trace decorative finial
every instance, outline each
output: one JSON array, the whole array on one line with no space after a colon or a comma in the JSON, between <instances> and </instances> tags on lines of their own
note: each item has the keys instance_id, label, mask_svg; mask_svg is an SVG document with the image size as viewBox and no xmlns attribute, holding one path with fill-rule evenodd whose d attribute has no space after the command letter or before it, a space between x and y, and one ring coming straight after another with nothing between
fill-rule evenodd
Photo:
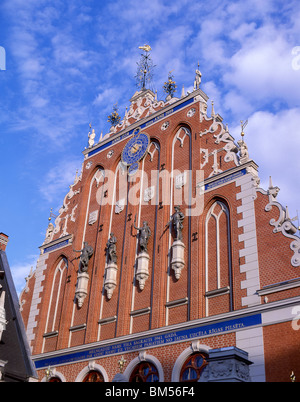
<instances>
[{"instance_id":1,"label":"decorative finial","mask_svg":"<svg viewBox=\"0 0 300 402\"><path fill-rule=\"evenodd\" d=\"M49 218L48 219L50 224L52 218L56 218L57 217L54 213L53 215L53 208L51 208L50 211Z\"/></svg>"},{"instance_id":2,"label":"decorative finial","mask_svg":"<svg viewBox=\"0 0 300 402\"><path fill-rule=\"evenodd\" d=\"M181 96L182 98L185 97L185 91L184 86L183 84L182 89Z\"/></svg>"},{"instance_id":3,"label":"decorative finial","mask_svg":"<svg viewBox=\"0 0 300 402\"><path fill-rule=\"evenodd\" d=\"M146 83L150 83L152 79L153 71L154 66L149 53L152 49L149 45L145 45L143 46L138 47L146 52L142 54L139 62L137 62L138 67L136 76L135 77L137 82L137 86L143 90L147 89L146 88Z\"/></svg>"},{"instance_id":4,"label":"decorative finial","mask_svg":"<svg viewBox=\"0 0 300 402\"><path fill-rule=\"evenodd\" d=\"M121 374L123 373L124 367L127 361L123 358L125 357L123 355L119 361L118 360L119 369Z\"/></svg>"},{"instance_id":5,"label":"decorative finial","mask_svg":"<svg viewBox=\"0 0 300 402\"><path fill-rule=\"evenodd\" d=\"M243 141L244 135L245 135L244 130L248 123L248 120L244 121L246 122L241 121L241 135Z\"/></svg>"},{"instance_id":6,"label":"decorative finial","mask_svg":"<svg viewBox=\"0 0 300 402\"><path fill-rule=\"evenodd\" d=\"M215 117L214 105L214 101L211 101L212 106L211 113L211 117Z\"/></svg>"},{"instance_id":7,"label":"decorative finial","mask_svg":"<svg viewBox=\"0 0 300 402\"><path fill-rule=\"evenodd\" d=\"M174 94L176 91L177 86L175 81L174 80L174 76L172 75L172 71L170 71L168 75L168 81L164 83L163 89L167 94L167 99L169 98L173 98Z\"/></svg>"},{"instance_id":8,"label":"decorative finial","mask_svg":"<svg viewBox=\"0 0 300 402\"><path fill-rule=\"evenodd\" d=\"M114 127L118 125L120 121L121 118L119 114L118 113L118 107L117 102L113 107L113 112L108 116L108 120L107 121L111 123L111 126Z\"/></svg>"}]
</instances>

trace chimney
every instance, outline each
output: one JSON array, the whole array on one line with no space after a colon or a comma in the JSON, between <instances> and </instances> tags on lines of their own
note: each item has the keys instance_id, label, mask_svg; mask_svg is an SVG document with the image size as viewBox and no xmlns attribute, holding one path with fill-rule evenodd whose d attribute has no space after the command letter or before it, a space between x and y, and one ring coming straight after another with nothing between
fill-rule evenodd
<instances>
[{"instance_id":1,"label":"chimney","mask_svg":"<svg viewBox=\"0 0 300 402\"><path fill-rule=\"evenodd\" d=\"M6 249L7 244L9 240L9 237L5 234L1 232L0 233L0 249L1 251L5 251Z\"/></svg>"}]
</instances>

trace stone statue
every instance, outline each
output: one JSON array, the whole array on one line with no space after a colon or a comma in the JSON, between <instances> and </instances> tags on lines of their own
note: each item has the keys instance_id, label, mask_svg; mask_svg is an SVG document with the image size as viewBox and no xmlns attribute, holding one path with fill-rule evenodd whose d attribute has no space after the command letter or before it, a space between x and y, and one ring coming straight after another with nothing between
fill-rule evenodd
<instances>
[{"instance_id":1,"label":"stone statue","mask_svg":"<svg viewBox=\"0 0 300 402\"><path fill-rule=\"evenodd\" d=\"M134 224L134 228L138 231L139 237L139 244L141 252L146 252L146 254L148 250L147 249L149 239L151 235L151 231L148 225L148 222L146 221L143 222L143 226L140 228L136 227L135 225L136 219L136 215L135 217Z\"/></svg>"},{"instance_id":2,"label":"stone statue","mask_svg":"<svg viewBox=\"0 0 300 402\"><path fill-rule=\"evenodd\" d=\"M239 148L240 154L240 159L241 163L245 163L245 162L249 161L249 155L248 148L246 144L243 140L239 140L237 143Z\"/></svg>"},{"instance_id":3,"label":"stone statue","mask_svg":"<svg viewBox=\"0 0 300 402\"><path fill-rule=\"evenodd\" d=\"M113 233L110 233L110 237L108 240L106 247L108 262L107 260L108 265L110 263L114 263L114 265L117 261L116 246L116 244L117 240Z\"/></svg>"},{"instance_id":4,"label":"stone statue","mask_svg":"<svg viewBox=\"0 0 300 402\"><path fill-rule=\"evenodd\" d=\"M201 81L202 74L201 73L199 69L199 62L198 64L198 69L196 69L196 74L194 84L194 90L199 89Z\"/></svg>"},{"instance_id":5,"label":"stone statue","mask_svg":"<svg viewBox=\"0 0 300 402\"><path fill-rule=\"evenodd\" d=\"M84 246L82 250L75 250L73 249L74 252L81 252L80 258L79 271L82 272L87 272L88 268L89 261L92 256L94 251L92 247L87 244L89 243L85 242L84 241Z\"/></svg>"},{"instance_id":6,"label":"stone statue","mask_svg":"<svg viewBox=\"0 0 300 402\"><path fill-rule=\"evenodd\" d=\"M172 225L175 235L174 237L176 242L178 240L181 241L182 241L182 237L183 221L185 217L183 213L180 210L180 206L175 206L175 211L170 220L169 224L172 223Z\"/></svg>"},{"instance_id":7,"label":"stone statue","mask_svg":"<svg viewBox=\"0 0 300 402\"><path fill-rule=\"evenodd\" d=\"M91 130L93 131L88 133L88 138L89 148L90 148L94 145L95 141L95 135L96 137L95 130L93 129ZM90 130L92 127L90 122L90 126L89 124Z\"/></svg>"}]
</instances>

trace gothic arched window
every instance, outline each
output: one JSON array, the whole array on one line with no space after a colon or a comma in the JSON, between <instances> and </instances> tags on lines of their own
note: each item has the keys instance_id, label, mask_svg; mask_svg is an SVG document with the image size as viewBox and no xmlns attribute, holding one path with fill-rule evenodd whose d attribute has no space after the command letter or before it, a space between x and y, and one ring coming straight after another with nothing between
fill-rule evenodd
<instances>
[{"instance_id":1,"label":"gothic arched window","mask_svg":"<svg viewBox=\"0 0 300 402\"><path fill-rule=\"evenodd\" d=\"M208 356L206 354L197 352L189 356L186 360L182 367L180 374L180 382L197 382L199 379L202 372L207 365L208 364L207 359Z\"/></svg>"},{"instance_id":2,"label":"gothic arched window","mask_svg":"<svg viewBox=\"0 0 300 402\"><path fill-rule=\"evenodd\" d=\"M138 364L132 373L130 377L130 382L158 382L159 380L159 376L158 371L155 365L149 362L140 362L142 363Z\"/></svg>"},{"instance_id":3,"label":"gothic arched window","mask_svg":"<svg viewBox=\"0 0 300 402\"><path fill-rule=\"evenodd\" d=\"M223 202L218 200L210 208L206 217L205 226L205 284L206 316L227 312L232 310L232 288L231 249L230 220L229 211L227 205Z\"/></svg>"},{"instance_id":4,"label":"gothic arched window","mask_svg":"<svg viewBox=\"0 0 300 402\"><path fill-rule=\"evenodd\" d=\"M52 281L50 296L48 307L46 323L45 329L45 333L53 333L59 330L60 321L64 295L67 279L68 263L66 258L62 257L59 261L55 269ZM45 345L45 338L44 340L44 347Z\"/></svg>"}]
</instances>

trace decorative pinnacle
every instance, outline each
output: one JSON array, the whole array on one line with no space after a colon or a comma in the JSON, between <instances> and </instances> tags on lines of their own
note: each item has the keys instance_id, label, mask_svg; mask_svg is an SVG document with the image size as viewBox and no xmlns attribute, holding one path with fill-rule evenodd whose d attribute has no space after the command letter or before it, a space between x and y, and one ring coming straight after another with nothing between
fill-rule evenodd
<instances>
[{"instance_id":1,"label":"decorative pinnacle","mask_svg":"<svg viewBox=\"0 0 300 402\"><path fill-rule=\"evenodd\" d=\"M135 77L137 82L137 86L144 90L146 89L146 82L150 83L152 79L153 72L154 66L149 52L153 49L148 45L143 45L145 46L141 46L138 48L145 51L142 55L141 53L141 58L139 62L137 62L137 73Z\"/></svg>"},{"instance_id":2,"label":"decorative pinnacle","mask_svg":"<svg viewBox=\"0 0 300 402\"><path fill-rule=\"evenodd\" d=\"M52 218L56 218L57 216L58 215L53 214L53 208L50 209L50 214L48 219L49 221L50 224Z\"/></svg>"}]
</instances>

